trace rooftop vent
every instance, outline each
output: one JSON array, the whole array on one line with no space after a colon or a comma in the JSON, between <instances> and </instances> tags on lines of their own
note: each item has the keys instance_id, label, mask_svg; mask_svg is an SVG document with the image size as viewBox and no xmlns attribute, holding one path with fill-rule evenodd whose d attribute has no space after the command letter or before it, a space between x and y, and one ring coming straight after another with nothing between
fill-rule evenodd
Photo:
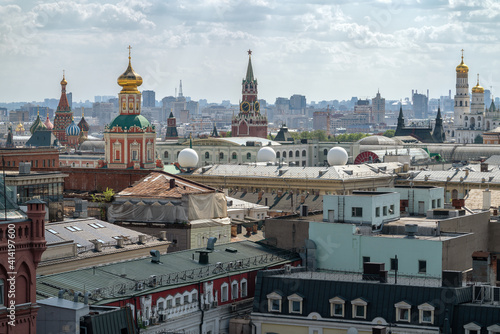
<instances>
[{"instance_id":1,"label":"rooftop vent","mask_svg":"<svg viewBox=\"0 0 500 334\"><path fill-rule=\"evenodd\" d=\"M416 224L405 224L405 232L407 236L406 238L410 239L414 239L418 231L418 225Z\"/></svg>"},{"instance_id":2,"label":"rooftop vent","mask_svg":"<svg viewBox=\"0 0 500 334\"><path fill-rule=\"evenodd\" d=\"M213 251L214 249L215 244L217 240L217 238L215 237L211 237L208 239L207 246L207 250L209 250Z\"/></svg>"},{"instance_id":3,"label":"rooftop vent","mask_svg":"<svg viewBox=\"0 0 500 334\"><path fill-rule=\"evenodd\" d=\"M153 263L157 263L157 264L161 263L160 260L160 252L157 250L152 250L151 249L150 254L152 257L151 262Z\"/></svg>"},{"instance_id":4,"label":"rooftop vent","mask_svg":"<svg viewBox=\"0 0 500 334\"><path fill-rule=\"evenodd\" d=\"M320 177L327 173L329 171L326 169L322 169L324 170L320 170L319 173L319 177Z\"/></svg>"},{"instance_id":5,"label":"rooftop vent","mask_svg":"<svg viewBox=\"0 0 500 334\"><path fill-rule=\"evenodd\" d=\"M174 188L176 183L176 180L173 178L169 180L169 184L170 188Z\"/></svg>"},{"instance_id":6,"label":"rooftop vent","mask_svg":"<svg viewBox=\"0 0 500 334\"><path fill-rule=\"evenodd\" d=\"M232 247L228 247L224 250L227 252L233 253L237 253L238 250Z\"/></svg>"}]
</instances>

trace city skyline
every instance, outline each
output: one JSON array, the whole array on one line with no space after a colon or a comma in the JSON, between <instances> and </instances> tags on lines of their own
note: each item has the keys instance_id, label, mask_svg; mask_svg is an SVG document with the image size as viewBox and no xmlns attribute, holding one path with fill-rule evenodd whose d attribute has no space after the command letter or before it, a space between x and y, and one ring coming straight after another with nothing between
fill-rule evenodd
<instances>
[{"instance_id":1,"label":"city skyline","mask_svg":"<svg viewBox=\"0 0 500 334\"><path fill-rule=\"evenodd\" d=\"M144 79L141 90L155 90L157 100L173 94L183 80L184 95L216 102L228 100L235 104L241 97L241 83L247 64L247 50L251 48L255 76L259 82L259 97L273 103L276 97L288 97L294 94L305 95L309 101L374 97L378 89L386 99L398 99L410 96L412 88L425 94L428 88L432 97L454 93L455 67L460 61L460 49L465 49L464 60L470 69L469 82L470 88L476 84L476 73L480 73L480 84L494 94L498 83L496 70L498 66L496 41L500 4L488 2L469 5L459 1L405 1L403 5L389 0L344 2L339 5L325 5L320 1L290 1L284 2L259 0L247 2L209 1L163 3L157 0L142 2L132 1L99 3L94 1L42 2L27 1L20 4L3 0L0 9L5 22L0 28L4 39L0 49L6 79L0 84L3 94L1 102L38 101L48 97L58 98L60 94L59 84L64 69L74 101L90 99L97 95L117 95L120 89L115 80L122 72L128 56L127 46L132 45L132 66Z\"/></svg>"}]
</instances>

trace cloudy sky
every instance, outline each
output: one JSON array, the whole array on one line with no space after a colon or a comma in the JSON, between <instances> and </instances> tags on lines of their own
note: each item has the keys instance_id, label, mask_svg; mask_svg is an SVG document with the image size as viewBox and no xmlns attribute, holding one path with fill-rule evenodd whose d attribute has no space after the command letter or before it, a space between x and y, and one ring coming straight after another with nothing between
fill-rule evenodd
<instances>
[{"instance_id":1,"label":"cloudy sky","mask_svg":"<svg viewBox=\"0 0 500 334\"><path fill-rule=\"evenodd\" d=\"M0 102L39 101L47 97L58 98L63 68L75 101L91 99L96 95L116 95L120 89L115 80L127 67L128 45L132 45L132 65L143 78L142 89L155 90L157 99L173 94L182 78L184 94L195 100L205 98L216 103L226 99L237 103L241 96L241 80L245 74L248 58L246 51L251 48L254 73L259 83L259 96L274 104L275 97L288 97L294 94L305 94L308 101L373 97L378 89L385 98L398 99L410 96L412 88L422 91L430 89L431 98L446 95L455 85L455 67L460 61L460 50L465 48L465 61L470 69L469 82L474 86L477 72L481 74L481 84L486 88L492 87L493 94L500 95L500 46L499 42L500 4L497 0L381 0L377 1L325 0L189 0L143 0L109 1L104 0L30 1L0 0L0 55L3 78L0 82Z\"/></svg>"}]
</instances>

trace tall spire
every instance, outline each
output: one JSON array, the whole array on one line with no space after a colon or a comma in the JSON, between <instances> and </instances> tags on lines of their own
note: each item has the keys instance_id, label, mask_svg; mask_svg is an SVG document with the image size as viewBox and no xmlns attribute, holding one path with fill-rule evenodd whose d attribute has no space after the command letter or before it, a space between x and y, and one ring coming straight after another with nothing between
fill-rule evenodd
<instances>
[{"instance_id":1,"label":"tall spire","mask_svg":"<svg viewBox=\"0 0 500 334\"><path fill-rule=\"evenodd\" d=\"M57 108L57 112L58 111L68 112L72 110L71 109L68 102L66 94L66 90L67 82L65 78L65 72L63 69L63 78L60 84L61 84L61 95L59 103Z\"/></svg>"},{"instance_id":2,"label":"tall spire","mask_svg":"<svg viewBox=\"0 0 500 334\"><path fill-rule=\"evenodd\" d=\"M253 68L252 69L251 56L252 52L250 49L247 51L249 56L248 68L247 66L246 80L247 82L251 82L254 81Z\"/></svg>"}]
</instances>

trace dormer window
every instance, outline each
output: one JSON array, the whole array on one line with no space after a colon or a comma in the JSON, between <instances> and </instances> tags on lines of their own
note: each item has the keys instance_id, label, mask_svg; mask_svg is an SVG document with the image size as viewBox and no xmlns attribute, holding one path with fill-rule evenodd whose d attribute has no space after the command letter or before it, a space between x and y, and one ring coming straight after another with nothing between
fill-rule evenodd
<instances>
[{"instance_id":1,"label":"dormer window","mask_svg":"<svg viewBox=\"0 0 500 334\"><path fill-rule=\"evenodd\" d=\"M411 304L410 304L405 301L401 301L401 302L395 304L396 314L396 321L405 322L410 322L411 316Z\"/></svg>"},{"instance_id":2,"label":"dormer window","mask_svg":"<svg viewBox=\"0 0 500 334\"><path fill-rule=\"evenodd\" d=\"M488 327L487 326L488 334L500 334L500 324L496 324L492 325Z\"/></svg>"},{"instance_id":3,"label":"dormer window","mask_svg":"<svg viewBox=\"0 0 500 334\"><path fill-rule=\"evenodd\" d=\"M419 312L419 323L424 324L433 324L434 322L434 315L435 307L429 303L425 303L418 306Z\"/></svg>"},{"instance_id":4,"label":"dormer window","mask_svg":"<svg viewBox=\"0 0 500 334\"><path fill-rule=\"evenodd\" d=\"M465 325L464 326L465 334L480 334L481 332L481 327L478 323L474 322L472 322Z\"/></svg>"},{"instance_id":5,"label":"dormer window","mask_svg":"<svg viewBox=\"0 0 500 334\"><path fill-rule=\"evenodd\" d=\"M290 313L294 313L301 314L302 312L303 300L303 296L302 296L298 294L294 294L287 297L287 298L289 302L289 311Z\"/></svg>"},{"instance_id":6,"label":"dormer window","mask_svg":"<svg viewBox=\"0 0 500 334\"><path fill-rule=\"evenodd\" d=\"M365 299L361 298L354 299L356 300L351 301L352 307L352 314L353 318L355 318L366 319L367 307L368 303Z\"/></svg>"},{"instance_id":7,"label":"dormer window","mask_svg":"<svg viewBox=\"0 0 500 334\"><path fill-rule=\"evenodd\" d=\"M329 300L330 304L330 313L332 317L344 317L345 315L345 304L346 300L343 298L339 296L332 298Z\"/></svg>"},{"instance_id":8,"label":"dormer window","mask_svg":"<svg viewBox=\"0 0 500 334\"><path fill-rule=\"evenodd\" d=\"M282 310L282 297L281 293L273 292L267 295L268 303L268 311L271 312L281 312Z\"/></svg>"}]
</instances>

